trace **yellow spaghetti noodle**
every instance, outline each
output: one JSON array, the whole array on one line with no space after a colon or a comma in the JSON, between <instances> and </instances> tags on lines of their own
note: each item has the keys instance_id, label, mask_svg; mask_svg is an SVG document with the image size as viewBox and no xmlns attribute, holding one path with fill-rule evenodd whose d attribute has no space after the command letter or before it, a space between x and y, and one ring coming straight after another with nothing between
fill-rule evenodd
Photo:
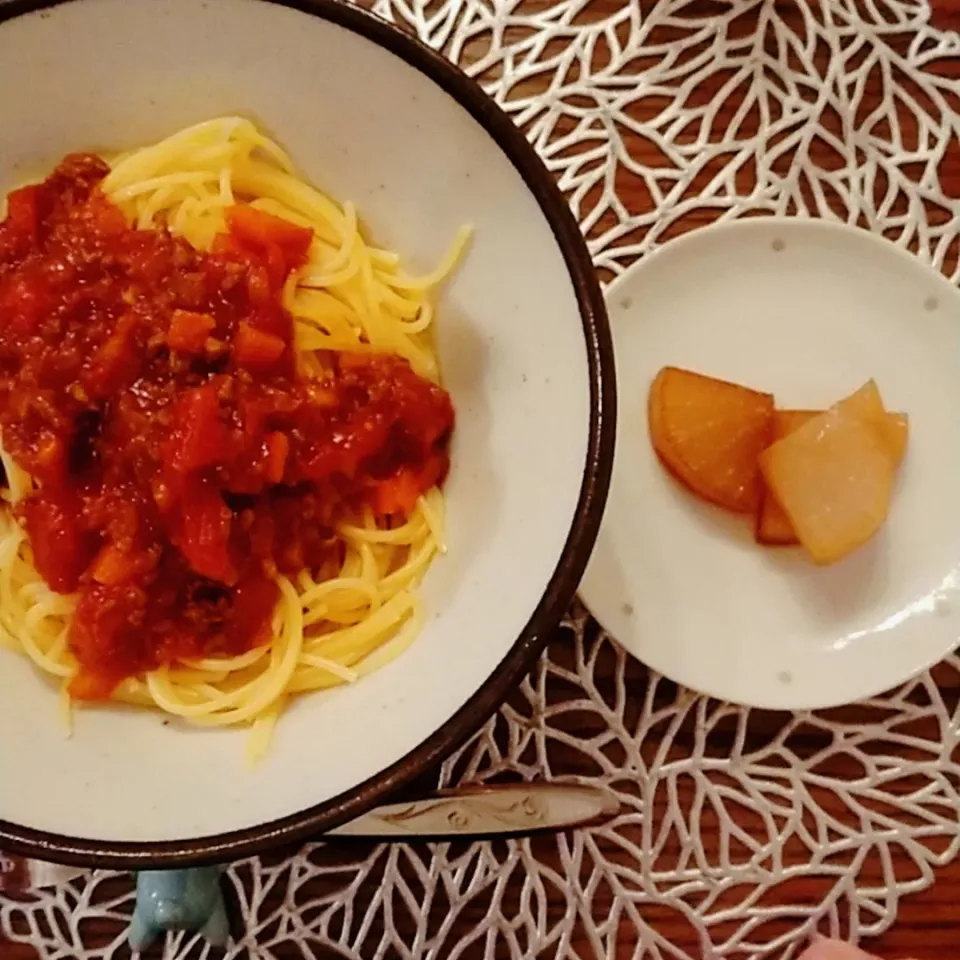
<instances>
[{"instance_id":1,"label":"yellow spaghetti noodle","mask_svg":"<svg viewBox=\"0 0 960 960\"><path fill-rule=\"evenodd\" d=\"M115 160L101 188L138 229L164 227L205 251L226 228L225 211L239 200L314 231L308 263L290 275L283 294L284 307L293 315L298 363L306 376L319 369L318 351L376 351L402 355L419 375L437 382L440 376L432 336L435 292L457 265L470 236L464 228L436 270L421 278L404 272L397 254L367 244L352 203L339 204L299 178L287 154L246 119L227 117L200 124ZM182 662L122 682L113 694L116 701L157 708L197 726L250 725L248 757L254 761L266 751L276 720L292 696L353 682L399 655L414 639L424 617L416 588L435 554L443 549L443 496L432 488L402 526L380 526L369 512L339 527L344 559L336 568L301 573L294 579L279 577L280 600L273 616L273 642L235 657ZM9 509L0 511L0 621L3 642L23 652L58 684L69 717L68 682L78 669L67 640L76 598L54 593L34 568L29 540ZM0 450L9 483L3 497L12 504L30 492L33 482Z\"/></svg>"}]
</instances>

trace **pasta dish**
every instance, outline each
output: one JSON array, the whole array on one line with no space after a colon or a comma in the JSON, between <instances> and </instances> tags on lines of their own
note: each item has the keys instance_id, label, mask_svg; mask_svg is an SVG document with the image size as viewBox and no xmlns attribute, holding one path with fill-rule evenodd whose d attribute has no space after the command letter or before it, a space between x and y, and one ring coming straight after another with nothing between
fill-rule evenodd
<instances>
[{"instance_id":1,"label":"pasta dish","mask_svg":"<svg viewBox=\"0 0 960 960\"><path fill-rule=\"evenodd\" d=\"M250 757L261 756L283 706L295 695L354 681L398 655L415 637L423 618L416 587L443 542L443 482L447 474L455 410L441 382L432 334L436 290L454 268L470 237L462 230L441 265L427 277L407 274L396 254L366 242L352 204L339 204L303 180L283 150L245 119L222 117L120 157L70 154L45 181L10 192L0 231L0 420L5 506L0 512L0 621L5 639L58 684L64 703L112 700L155 708L201 726L251 725Z\"/></svg>"}]
</instances>

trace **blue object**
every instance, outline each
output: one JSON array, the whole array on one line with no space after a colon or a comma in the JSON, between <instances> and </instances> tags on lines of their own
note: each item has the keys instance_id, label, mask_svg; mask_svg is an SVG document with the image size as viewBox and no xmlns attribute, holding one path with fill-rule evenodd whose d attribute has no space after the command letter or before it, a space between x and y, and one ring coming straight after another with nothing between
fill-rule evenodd
<instances>
[{"instance_id":1,"label":"blue object","mask_svg":"<svg viewBox=\"0 0 960 960\"><path fill-rule=\"evenodd\" d=\"M216 866L178 870L144 871L137 873L136 892L136 906L128 934L129 941L134 951L144 950L158 935L173 931L198 931L215 946L225 947L229 938L229 927L220 882L220 873Z\"/></svg>"}]
</instances>

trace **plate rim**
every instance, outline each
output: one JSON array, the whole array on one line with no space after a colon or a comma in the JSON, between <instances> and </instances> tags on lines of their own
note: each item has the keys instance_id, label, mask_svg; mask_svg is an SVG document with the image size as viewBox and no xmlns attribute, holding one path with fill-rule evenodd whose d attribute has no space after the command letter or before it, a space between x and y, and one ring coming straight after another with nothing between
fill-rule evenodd
<instances>
[{"instance_id":1,"label":"plate rim","mask_svg":"<svg viewBox=\"0 0 960 960\"><path fill-rule=\"evenodd\" d=\"M863 239L879 248L897 253L905 262L925 268L931 277L936 279L953 294L960 294L960 289L926 260L910 251L897 242L867 228L841 221L811 216L793 216L770 214L760 214L718 221L694 228L662 243L649 253L641 255L614 278L604 289L604 297L608 308L619 287L634 274L647 267L662 256L668 249L672 251L697 240L707 234L747 231L776 225L788 230L799 227L810 228Z\"/></svg>"},{"instance_id":2,"label":"plate rim","mask_svg":"<svg viewBox=\"0 0 960 960\"><path fill-rule=\"evenodd\" d=\"M390 766L339 795L286 816L238 830L181 840L137 842L78 838L0 820L0 847L16 854L65 864L137 870L211 865L258 854L281 846L305 842L370 810L419 775L431 769L468 740L497 709L528 672L575 595L598 533L612 474L616 428L616 380L612 336L602 290L586 242L567 203L542 160L510 118L476 82L426 44L378 16L340 0L244 0L293 9L344 28L405 61L452 97L484 130L519 173L551 229L571 281L582 323L590 394L590 412L586 454L578 499L560 556L532 615L504 657L463 706L432 734ZM8 0L0 5L0 28L19 17L86 0Z\"/></svg>"},{"instance_id":3,"label":"plate rim","mask_svg":"<svg viewBox=\"0 0 960 960\"><path fill-rule=\"evenodd\" d=\"M756 215L717 222L692 230L664 243L646 255L642 255L621 272L605 289L605 300L611 313L622 288L667 251L676 251L678 246L686 246L708 234L748 232L772 227L790 231L801 227L845 236L897 255L911 269L921 269L960 306L960 289L925 259L879 233L863 227L840 221L808 216ZM694 694L749 709L803 712L833 708L863 702L911 681L940 662L957 646L953 643L946 644L943 651L894 683L875 688L871 687L854 699L838 701L834 698L797 700L795 706L785 706L783 700L757 698L749 702L729 700L725 694L691 687L660 667L649 663L616 637L594 610L584 589L586 573L578 591L578 597L590 615L614 644L642 665ZM614 325L610 327L615 342ZM597 540L604 534L601 527Z\"/></svg>"}]
</instances>

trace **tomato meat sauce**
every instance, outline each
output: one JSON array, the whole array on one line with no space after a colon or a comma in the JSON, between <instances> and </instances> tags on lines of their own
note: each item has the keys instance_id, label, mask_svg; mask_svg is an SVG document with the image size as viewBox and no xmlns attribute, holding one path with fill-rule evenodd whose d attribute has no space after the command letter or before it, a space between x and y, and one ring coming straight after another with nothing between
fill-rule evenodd
<instances>
[{"instance_id":1,"label":"tomato meat sauce","mask_svg":"<svg viewBox=\"0 0 960 960\"><path fill-rule=\"evenodd\" d=\"M445 478L454 413L448 393L419 376L400 358L370 353L329 354L327 379L299 375L293 345L293 318L282 307L281 290L290 272L305 263L313 233L245 205L233 208L210 253L199 252L164 229L133 230L99 189L109 167L95 155L68 156L44 183L10 193L6 218L0 225L0 430L6 452L36 480L36 490L15 508L28 533L37 570L55 591L79 594L68 640L81 668L70 687L76 699L106 699L121 680L182 659L236 655L268 640L278 592L275 575L317 569L342 555L335 529L340 519L368 506L380 517L406 517L420 495Z\"/></svg>"}]
</instances>

